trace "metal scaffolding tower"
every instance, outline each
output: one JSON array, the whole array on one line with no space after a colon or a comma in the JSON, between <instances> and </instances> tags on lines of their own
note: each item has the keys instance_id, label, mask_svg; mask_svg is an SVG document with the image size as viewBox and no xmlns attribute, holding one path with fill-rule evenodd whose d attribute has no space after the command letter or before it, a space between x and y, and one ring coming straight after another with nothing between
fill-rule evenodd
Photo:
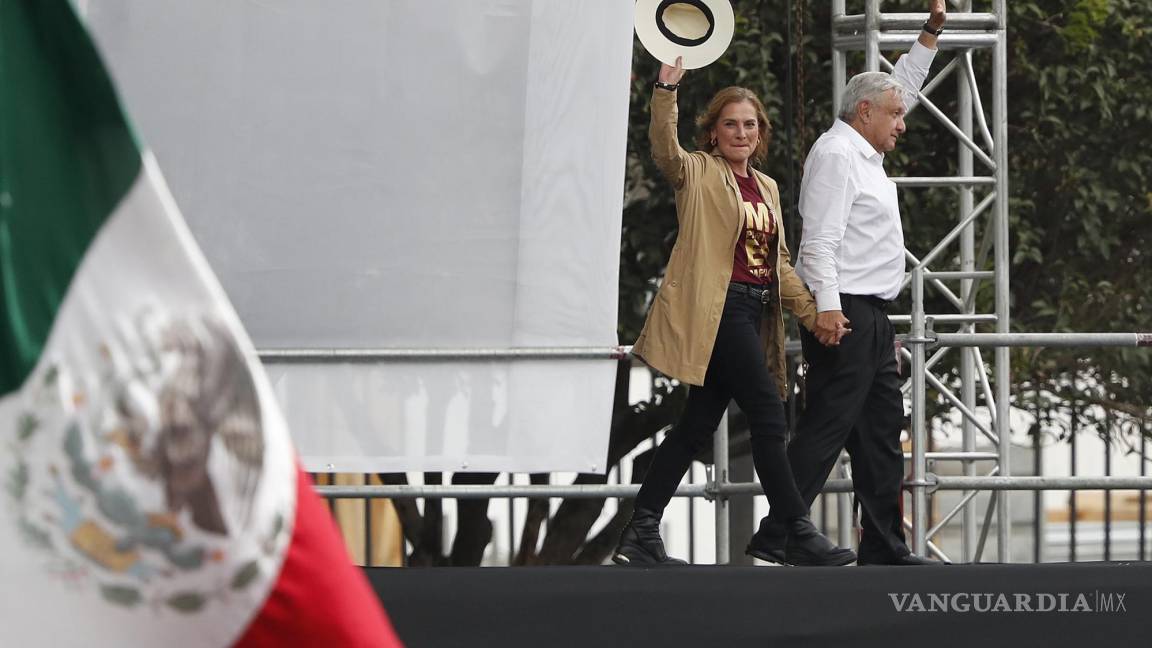
<instances>
[{"instance_id":1,"label":"metal scaffolding tower","mask_svg":"<svg viewBox=\"0 0 1152 648\"><path fill-rule=\"evenodd\" d=\"M950 454L950 459L962 462L965 477L977 477L977 460L985 476L1009 476L1010 431L1009 426L1010 367L1007 347L995 347L991 382L979 347L941 347L927 358L928 345L937 341L933 327L953 326L956 333L975 333L978 324L994 324L996 333L1009 333L1009 299L1006 28L1004 0L992 0L989 13L975 12L972 0L952 0L945 31L937 45L950 59L919 93L917 112L926 112L941 122L957 141L957 175L944 177L893 177L899 187L958 188L957 225L928 252L905 250L910 272L905 285L911 284L912 313L893 320L911 325L902 352L911 363L912 373L904 388L911 395L912 409L911 513L912 551L923 554L929 552L946 557L929 539L957 514L961 515L963 534L960 560L978 560L994 510L997 518L997 543L999 560L1008 560L1010 525L1008 498L994 491L989 501L983 532L978 542L974 491L966 491L960 503L932 528L928 529L928 499L935 484L927 470L926 387L931 386L963 415L962 452ZM863 51L864 69L891 71L893 66L881 52L908 50L918 37L926 14L883 13L881 0L863 0L860 14L846 14L846 0L833 0L833 104L838 107L847 76L849 53ZM973 62L973 55L991 55L992 114L987 116ZM953 351L960 354L960 393L933 373L933 366ZM958 94L956 117L947 116L931 99L932 92L954 77ZM995 286L995 312L977 313L975 295L982 282L991 280ZM924 289L932 289L954 307L954 312L929 314L924 311ZM979 434L996 448L990 469L988 452L975 452ZM983 406L990 417L979 418L976 407ZM979 126L979 143L974 133Z\"/></svg>"}]
</instances>

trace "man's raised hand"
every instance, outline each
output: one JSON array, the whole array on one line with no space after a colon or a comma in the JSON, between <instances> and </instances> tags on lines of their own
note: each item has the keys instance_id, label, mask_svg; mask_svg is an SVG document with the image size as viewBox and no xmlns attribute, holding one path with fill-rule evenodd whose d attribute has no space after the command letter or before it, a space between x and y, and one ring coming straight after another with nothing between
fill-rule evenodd
<instances>
[{"instance_id":1,"label":"man's raised hand","mask_svg":"<svg viewBox=\"0 0 1152 648\"><path fill-rule=\"evenodd\" d=\"M930 16L928 20L929 25L935 30L941 29L944 25L946 21L946 0L930 0Z\"/></svg>"}]
</instances>

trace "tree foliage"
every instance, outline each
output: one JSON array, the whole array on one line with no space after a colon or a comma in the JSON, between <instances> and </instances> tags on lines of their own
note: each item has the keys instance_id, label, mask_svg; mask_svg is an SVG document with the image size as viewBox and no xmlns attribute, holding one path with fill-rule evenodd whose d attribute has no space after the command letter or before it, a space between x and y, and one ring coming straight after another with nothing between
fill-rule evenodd
<instances>
[{"instance_id":1,"label":"tree foliage","mask_svg":"<svg viewBox=\"0 0 1152 648\"><path fill-rule=\"evenodd\" d=\"M1152 152L1146 143L1152 135L1152 81L1146 71L1152 56L1152 4L1139 0L1081 0L1077 2L1011 2L1014 31L1030 35L1012 40L1010 67L1010 176L1012 184L1013 283L1013 328L1024 331L1147 331L1152 329L1152 272ZM1152 354L1138 348L1029 351L1019 355L1015 368L1019 384L1053 392L1070 400L1103 405L1114 414L1151 420L1147 397L1152 391Z\"/></svg>"}]
</instances>

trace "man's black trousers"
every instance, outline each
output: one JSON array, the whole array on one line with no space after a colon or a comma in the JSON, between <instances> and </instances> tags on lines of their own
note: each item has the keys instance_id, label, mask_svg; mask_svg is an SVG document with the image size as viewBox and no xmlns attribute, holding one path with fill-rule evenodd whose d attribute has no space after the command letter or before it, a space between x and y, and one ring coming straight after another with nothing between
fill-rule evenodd
<instances>
[{"instance_id":1,"label":"man's black trousers","mask_svg":"<svg viewBox=\"0 0 1152 648\"><path fill-rule=\"evenodd\" d=\"M903 532L900 502L904 467L900 436L904 417L899 370L895 354L893 328L878 298L841 294L841 306L852 330L836 347L824 347L805 329L800 332L804 355L807 364L805 406L787 450L798 487L809 507L821 490L844 447L850 455L855 494L863 509L860 559L880 562L909 553Z\"/></svg>"}]
</instances>

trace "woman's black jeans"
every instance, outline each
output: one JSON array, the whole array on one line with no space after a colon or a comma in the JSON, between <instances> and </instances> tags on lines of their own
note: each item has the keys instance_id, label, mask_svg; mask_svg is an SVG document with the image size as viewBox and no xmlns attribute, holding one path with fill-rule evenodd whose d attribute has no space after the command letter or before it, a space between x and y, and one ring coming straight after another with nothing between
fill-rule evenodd
<instances>
[{"instance_id":1,"label":"woman's black jeans","mask_svg":"<svg viewBox=\"0 0 1152 648\"><path fill-rule=\"evenodd\" d=\"M684 411L657 451L636 499L636 507L658 512L663 511L694 458L707 447L729 402L734 399L746 416L750 425L753 463L774 515L786 520L806 515L808 511L796 487L786 452L786 422L783 407L773 374L767 366L760 328L763 305L759 299L729 290L703 387L691 386Z\"/></svg>"}]
</instances>

